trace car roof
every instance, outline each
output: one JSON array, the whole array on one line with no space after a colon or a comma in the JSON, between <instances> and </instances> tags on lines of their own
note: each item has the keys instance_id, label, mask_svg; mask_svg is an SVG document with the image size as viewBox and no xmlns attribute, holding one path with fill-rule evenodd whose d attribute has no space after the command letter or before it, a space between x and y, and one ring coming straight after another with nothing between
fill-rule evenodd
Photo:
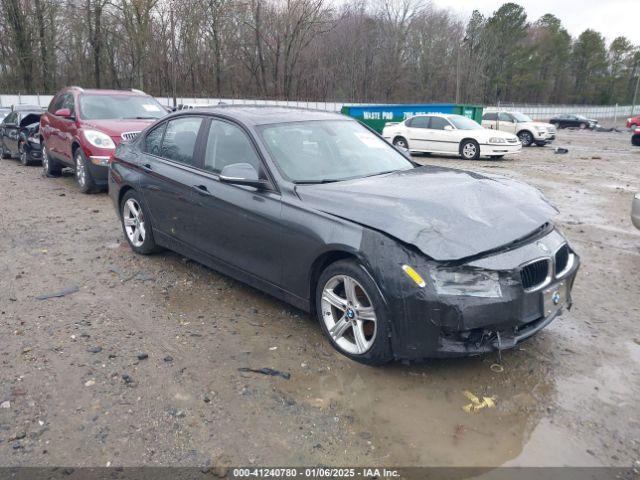
<instances>
[{"instance_id":1,"label":"car roof","mask_svg":"<svg viewBox=\"0 0 640 480\"><path fill-rule=\"evenodd\" d=\"M230 117L249 125L261 125L304 121L323 120L354 120L339 113L330 112L300 108L289 107L250 105L220 105L209 107L198 107L197 112L208 112Z\"/></svg>"},{"instance_id":2,"label":"car roof","mask_svg":"<svg viewBox=\"0 0 640 480\"><path fill-rule=\"evenodd\" d=\"M86 89L78 87L68 87L68 90L72 90L77 91L81 94L104 95L130 96L150 96L143 91L129 90L105 89Z\"/></svg>"}]
</instances>

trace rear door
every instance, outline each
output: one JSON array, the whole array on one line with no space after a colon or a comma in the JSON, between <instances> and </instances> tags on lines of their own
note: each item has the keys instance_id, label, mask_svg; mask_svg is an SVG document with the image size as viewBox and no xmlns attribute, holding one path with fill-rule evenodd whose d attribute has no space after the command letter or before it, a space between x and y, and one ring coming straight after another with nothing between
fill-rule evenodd
<instances>
[{"instance_id":1,"label":"rear door","mask_svg":"<svg viewBox=\"0 0 640 480\"><path fill-rule=\"evenodd\" d=\"M146 205L151 214L154 230L174 240L188 244L194 244L194 198L192 194L199 152L196 147L198 135L204 120L202 116L186 115L161 123L145 135L141 165L142 173L140 185Z\"/></svg>"},{"instance_id":2,"label":"rear door","mask_svg":"<svg viewBox=\"0 0 640 480\"><path fill-rule=\"evenodd\" d=\"M64 99L64 93L61 93L53 99L46 113L42 122L42 129L41 134L43 135L46 147L49 153L57 157L60 143L60 135L61 119L55 115L56 111L62 108L62 103Z\"/></svg>"},{"instance_id":3,"label":"rear door","mask_svg":"<svg viewBox=\"0 0 640 480\"><path fill-rule=\"evenodd\" d=\"M194 193L196 197L195 222L195 246L215 258L278 286L282 285L282 245L284 232L288 231L281 218L281 197L273 186L261 190L251 187L224 183L219 180L219 174L225 166L237 163L250 163L263 179L268 177L266 168L249 134L239 124L213 117L207 127L202 169L194 178Z\"/></svg>"},{"instance_id":4,"label":"rear door","mask_svg":"<svg viewBox=\"0 0 640 480\"><path fill-rule=\"evenodd\" d=\"M428 116L422 116L415 116L405 122L407 129L408 140L410 149L413 150L428 151Z\"/></svg>"}]
</instances>

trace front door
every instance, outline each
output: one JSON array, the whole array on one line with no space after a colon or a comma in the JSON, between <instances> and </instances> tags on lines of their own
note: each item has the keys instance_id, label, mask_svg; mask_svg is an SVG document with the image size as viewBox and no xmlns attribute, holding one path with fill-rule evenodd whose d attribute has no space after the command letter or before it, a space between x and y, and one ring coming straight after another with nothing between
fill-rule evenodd
<instances>
[{"instance_id":1,"label":"front door","mask_svg":"<svg viewBox=\"0 0 640 480\"><path fill-rule=\"evenodd\" d=\"M499 120L500 130L503 131L514 134L516 133L517 124L516 123L514 117L507 113L501 112L499 115Z\"/></svg>"},{"instance_id":2,"label":"front door","mask_svg":"<svg viewBox=\"0 0 640 480\"><path fill-rule=\"evenodd\" d=\"M428 143L430 151L434 151L446 153L458 154L459 146L458 134L454 128L445 117L432 116L430 119L428 132L429 136L429 141Z\"/></svg>"},{"instance_id":3,"label":"front door","mask_svg":"<svg viewBox=\"0 0 640 480\"><path fill-rule=\"evenodd\" d=\"M282 285L282 239L287 229L282 220L280 194L271 188L260 190L252 187L235 185L219 181L219 174L225 166L237 163L249 163L266 179L265 168L248 134L235 123L213 118L210 123L206 137L206 146L203 159L202 171L195 185L195 246L215 258L278 286Z\"/></svg>"}]
</instances>

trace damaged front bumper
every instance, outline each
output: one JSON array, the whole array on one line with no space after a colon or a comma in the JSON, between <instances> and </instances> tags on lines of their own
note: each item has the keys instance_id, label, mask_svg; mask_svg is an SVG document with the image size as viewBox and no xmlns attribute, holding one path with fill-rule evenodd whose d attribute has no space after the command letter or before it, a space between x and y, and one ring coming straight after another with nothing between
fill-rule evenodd
<instances>
[{"instance_id":1,"label":"damaged front bumper","mask_svg":"<svg viewBox=\"0 0 640 480\"><path fill-rule=\"evenodd\" d=\"M386 283L384 293L389 309L392 333L391 342L396 359L411 360L436 357L470 356L510 348L532 336L545 327L572 304L571 292L580 262L578 255L570 248L562 235L556 229L516 248L485 256L451 268L458 268L473 272L491 272L499 278L500 294L492 296L438 294L431 276L423 289L408 282ZM420 262L416 254L412 260L417 271L433 271L433 262Z\"/></svg>"}]
</instances>

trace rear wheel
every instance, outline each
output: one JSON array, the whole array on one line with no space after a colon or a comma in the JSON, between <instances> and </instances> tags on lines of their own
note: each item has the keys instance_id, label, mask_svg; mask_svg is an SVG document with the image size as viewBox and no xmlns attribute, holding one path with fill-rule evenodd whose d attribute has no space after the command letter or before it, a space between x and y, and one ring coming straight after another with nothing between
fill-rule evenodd
<instances>
[{"instance_id":1,"label":"rear wheel","mask_svg":"<svg viewBox=\"0 0 640 480\"><path fill-rule=\"evenodd\" d=\"M120 209L120 217L123 230L126 239L133 250L137 253L145 255L154 253L160 250L154 240L150 218L146 215L146 211L138 193L133 190L129 190L124 196L121 202Z\"/></svg>"},{"instance_id":2,"label":"rear wheel","mask_svg":"<svg viewBox=\"0 0 640 480\"><path fill-rule=\"evenodd\" d=\"M61 175L62 168L59 162L53 159L50 154L46 145L43 145L42 150L42 164L45 175L49 177L56 177Z\"/></svg>"},{"instance_id":3,"label":"rear wheel","mask_svg":"<svg viewBox=\"0 0 640 480\"><path fill-rule=\"evenodd\" d=\"M388 325L382 299L376 284L362 265L353 260L342 260L332 264L321 274L316 289L316 312L323 331L335 349L352 360L371 365L379 365L389 362L392 358Z\"/></svg>"},{"instance_id":4,"label":"rear wheel","mask_svg":"<svg viewBox=\"0 0 640 480\"><path fill-rule=\"evenodd\" d=\"M407 140L403 137L396 137L393 141L393 145L399 148L406 150L408 150L409 146Z\"/></svg>"},{"instance_id":5,"label":"rear wheel","mask_svg":"<svg viewBox=\"0 0 640 480\"><path fill-rule=\"evenodd\" d=\"M478 144L475 140L464 140L460 145L460 154L464 160L477 160L480 156L480 148Z\"/></svg>"},{"instance_id":6,"label":"rear wheel","mask_svg":"<svg viewBox=\"0 0 640 480\"><path fill-rule=\"evenodd\" d=\"M88 166L86 158L81 148L77 148L74 155L75 165L75 177L79 188L82 193L90 193L95 190L96 186Z\"/></svg>"}]
</instances>

